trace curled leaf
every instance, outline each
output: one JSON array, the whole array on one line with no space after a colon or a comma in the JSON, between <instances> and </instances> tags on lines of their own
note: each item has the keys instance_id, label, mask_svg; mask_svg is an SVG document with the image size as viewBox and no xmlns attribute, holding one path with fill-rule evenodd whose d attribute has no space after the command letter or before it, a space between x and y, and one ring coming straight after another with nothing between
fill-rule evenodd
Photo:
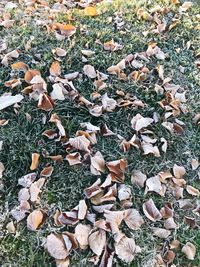
<instances>
[{"instance_id":1,"label":"curled leaf","mask_svg":"<svg viewBox=\"0 0 200 267\"><path fill-rule=\"evenodd\" d=\"M146 217L150 220L154 222L156 222L156 221L161 219L162 217L161 213L159 211L155 205L153 200L151 199L150 199L144 203L143 206L143 211Z\"/></svg>"}]
</instances>

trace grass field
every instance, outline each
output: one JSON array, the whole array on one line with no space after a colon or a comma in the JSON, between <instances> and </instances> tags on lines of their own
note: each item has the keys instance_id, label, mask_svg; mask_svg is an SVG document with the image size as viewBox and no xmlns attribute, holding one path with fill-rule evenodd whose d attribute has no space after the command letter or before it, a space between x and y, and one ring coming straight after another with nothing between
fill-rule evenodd
<instances>
[{"instance_id":1,"label":"grass field","mask_svg":"<svg viewBox=\"0 0 200 267\"><path fill-rule=\"evenodd\" d=\"M44 78L49 75L49 68L53 60L52 49L60 47L66 50L67 54L61 63L63 74L75 71L82 71L84 64L81 59L81 50L88 48L95 51L95 55L89 59L89 64L93 65L97 70L105 72L108 67L117 63L131 53L146 51L148 42L153 41L169 56L165 61L160 62L164 67L166 77L172 77L173 83L178 84L185 89L189 113L181 114L178 119L184 122L184 133L180 135L171 135L159 122L153 130L158 138L164 137L168 142L168 148L166 153L161 153L161 157L157 158L153 156L142 156L141 151L133 148L127 152L123 152L119 147L119 140L113 137L107 138L98 135L98 141L92 150L101 151L106 161L124 158L128 159L128 169L126 173L126 183L131 184L130 179L133 170L138 169L144 172L149 176L155 175L160 171L172 168L175 163L186 168L186 180L193 186L200 190L200 184L197 170L192 171L190 163L192 158L197 158L200 154L200 135L199 126L193 124L192 119L200 110L200 77L199 70L194 63L200 53L200 33L195 27L200 23L200 3L196 0L189 11L183 16L180 23L170 31L159 34L150 33L146 37L142 33L150 28L151 22L137 18L136 10L140 7L148 9L158 4L167 6L172 10L167 17L168 21L179 9L169 1L115 1L111 3L102 3L97 6L102 15L94 17L85 17L80 9L71 9L69 12L74 19L73 23L77 28L77 32L68 40L58 41L52 33L48 34L45 27L37 26L33 20L41 14L35 14L26 17L23 12L23 8L14 9L12 15L16 21L12 28L0 28L0 38L7 41L9 50L18 48L21 52L18 60L25 62L32 68L40 70ZM9 212L18 202L17 197L19 189L18 178L29 172L31 161L31 153L36 152L41 154L47 151L50 155L65 154L63 146L58 142L48 140L41 134L44 130L56 127L48 121L52 112L45 112L37 108L37 103L26 96L16 114L11 106L0 112L0 119L9 119L8 125L0 127L0 138L3 142L3 148L0 155L0 160L5 166L5 171L3 177L3 188L0 193L0 265L4 267L12 266L23 267L41 267L54 266L54 261L41 246L43 238L54 229L52 217L57 207L63 210L69 210L74 207L83 196L84 187L91 185L97 178L90 173L88 166L84 165L70 167L66 161L59 163L54 163L54 172L45 185L42 191L40 206L46 211L49 217L41 229L35 233L27 230L26 223L22 222L17 225L17 233L13 235L7 233L5 226L11 219ZM92 116L85 107L66 101L57 101L53 113L57 113L61 119L68 136L74 136L76 131L80 129L80 123L89 121L98 126L102 123L106 123L111 130L128 139L132 138L131 118L137 114L137 110L129 108L121 108L97 118ZM144 83L132 81L120 81L115 75L110 75L107 90L110 97L114 97L116 90L132 93L145 102L147 106L139 111L145 117L151 116L155 111L162 116L163 111L157 102L164 98L153 90L158 77L154 74ZM198 228L192 229L183 222L184 215L193 216L191 210L181 211L175 203L175 220L179 227L172 232L166 243L178 238L182 245L189 241L196 245L197 253L194 261L187 260L181 251L177 251L174 263L177 267L189 267L200 266L200 233ZM150 267L153 259L163 241L151 234L151 227L162 225L158 223L153 223L145 219L145 223L140 230L134 232L135 241L143 250L130 265L134 267ZM23 84L13 89L6 88L3 83L13 77L23 77L23 73L14 73L9 66L0 65L0 95L7 91L18 93L24 88ZM94 87L90 79L74 80L74 85L83 96L89 99ZM87 260L91 253L75 251L71 257L71 266L90 266ZM142 212L142 203L149 198L149 194L144 196L144 190L136 187L132 187L134 207ZM105 50L94 40L98 39L103 43L112 39L125 46L122 50L110 53ZM107 18L120 16L124 22L124 26L118 31ZM175 202L172 196L161 197L152 193L151 196L158 205L170 201ZM68 23L68 17L66 13L61 13L55 17L57 22ZM38 173L50 160L41 156ZM26 51L24 45L34 36L30 50ZM115 260L115 266L128 266L119 260ZM158 63L159 59L154 59L150 62L153 69ZM42 124L43 115L47 116L47 124ZM27 22L23 27L19 22L23 19ZM192 198L186 191L183 198ZM26 112L33 118L27 121ZM48 90L51 91L51 84L48 82ZM180 66L184 67L184 74L180 70ZM191 45L187 50L187 44L190 40ZM200 219L196 216L197 224ZM181 52L176 52L179 47Z\"/></svg>"}]
</instances>

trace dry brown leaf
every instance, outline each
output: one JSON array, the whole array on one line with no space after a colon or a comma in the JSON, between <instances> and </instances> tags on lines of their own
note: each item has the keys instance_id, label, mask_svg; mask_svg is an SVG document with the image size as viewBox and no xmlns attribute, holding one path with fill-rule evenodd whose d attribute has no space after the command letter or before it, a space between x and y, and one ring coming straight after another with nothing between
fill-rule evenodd
<instances>
[{"instance_id":1,"label":"dry brown leaf","mask_svg":"<svg viewBox=\"0 0 200 267\"><path fill-rule=\"evenodd\" d=\"M32 183L33 183L37 176L38 175L34 172L32 173L30 173L26 175L21 177L21 178L18 179L18 184L24 187L30 187ZM1 179L1 175L0 177Z\"/></svg>"},{"instance_id":2,"label":"dry brown leaf","mask_svg":"<svg viewBox=\"0 0 200 267\"><path fill-rule=\"evenodd\" d=\"M176 164L174 164L173 169L173 173L176 178L180 179L185 175L186 171L184 167L183 166L179 166Z\"/></svg>"},{"instance_id":3,"label":"dry brown leaf","mask_svg":"<svg viewBox=\"0 0 200 267\"><path fill-rule=\"evenodd\" d=\"M86 216L88 207L87 209L87 206L85 200L81 200L79 201L78 210L78 219L81 220L83 220Z\"/></svg>"},{"instance_id":4,"label":"dry brown leaf","mask_svg":"<svg viewBox=\"0 0 200 267\"><path fill-rule=\"evenodd\" d=\"M44 213L40 210L35 210L29 214L27 218L27 228L30 230L35 231L40 227L44 220Z\"/></svg>"},{"instance_id":5,"label":"dry brown leaf","mask_svg":"<svg viewBox=\"0 0 200 267\"><path fill-rule=\"evenodd\" d=\"M120 183L124 181L124 173L127 167L127 163L126 159L119 159L121 160L110 161L112 162L107 162L106 165L111 173L112 179L112 181L115 181Z\"/></svg>"},{"instance_id":6,"label":"dry brown leaf","mask_svg":"<svg viewBox=\"0 0 200 267\"><path fill-rule=\"evenodd\" d=\"M50 75L55 76L60 76L61 72L61 67L59 62L58 61L54 61L51 65L49 70L50 74Z\"/></svg>"},{"instance_id":7,"label":"dry brown leaf","mask_svg":"<svg viewBox=\"0 0 200 267\"><path fill-rule=\"evenodd\" d=\"M26 217L27 212L30 210L30 206L29 202L25 201L21 201L19 206L11 210L11 214L15 219L18 222L22 220Z\"/></svg>"},{"instance_id":8,"label":"dry brown leaf","mask_svg":"<svg viewBox=\"0 0 200 267\"><path fill-rule=\"evenodd\" d=\"M12 79L10 80L5 82L4 85L7 87L11 87L12 89L18 86L19 85L21 85L21 80L19 79Z\"/></svg>"},{"instance_id":9,"label":"dry brown leaf","mask_svg":"<svg viewBox=\"0 0 200 267\"><path fill-rule=\"evenodd\" d=\"M144 187L144 184L147 178L147 176L145 174L138 170L134 170L136 171L133 171L131 178L132 185L133 184L135 184L142 188Z\"/></svg>"},{"instance_id":10,"label":"dry brown leaf","mask_svg":"<svg viewBox=\"0 0 200 267\"><path fill-rule=\"evenodd\" d=\"M171 217L167 219L166 220L164 223L164 227L169 230L170 229L176 229L177 227L176 223L175 223L173 218Z\"/></svg>"},{"instance_id":11,"label":"dry brown leaf","mask_svg":"<svg viewBox=\"0 0 200 267\"><path fill-rule=\"evenodd\" d=\"M54 108L55 104L53 100L52 100L50 96L45 93L41 94L39 96L38 104L38 108L39 108L45 111L50 111Z\"/></svg>"},{"instance_id":12,"label":"dry brown leaf","mask_svg":"<svg viewBox=\"0 0 200 267\"><path fill-rule=\"evenodd\" d=\"M40 176L43 177L50 177L51 176L54 169L52 166L47 166L49 167L46 167L41 171Z\"/></svg>"},{"instance_id":13,"label":"dry brown leaf","mask_svg":"<svg viewBox=\"0 0 200 267\"><path fill-rule=\"evenodd\" d=\"M95 155L93 156L91 156L91 162L90 169L91 173L95 175L99 175L105 171L105 162L103 157L101 153L102 152L97 151Z\"/></svg>"},{"instance_id":14,"label":"dry brown leaf","mask_svg":"<svg viewBox=\"0 0 200 267\"><path fill-rule=\"evenodd\" d=\"M150 199L144 203L143 206L143 211L146 217L150 220L154 222L156 222L158 220L162 219L162 215L159 211L155 205L153 200L151 199Z\"/></svg>"},{"instance_id":15,"label":"dry brown leaf","mask_svg":"<svg viewBox=\"0 0 200 267\"><path fill-rule=\"evenodd\" d=\"M40 71L31 69L29 69L25 74L24 79L29 85L31 81L35 76L40 76Z\"/></svg>"},{"instance_id":16,"label":"dry brown leaf","mask_svg":"<svg viewBox=\"0 0 200 267\"><path fill-rule=\"evenodd\" d=\"M89 187L84 190L84 192L87 198L90 199L92 197L93 197L98 194L102 192L102 191L101 187L100 189L101 181L100 179L97 179L97 181Z\"/></svg>"},{"instance_id":17,"label":"dry brown leaf","mask_svg":"<svg viewBox=\"0 0 200 267\"><path fill-rule=\"evenodd\" d=\"M51 122L55 123L58 129L61 136L66 136L66 133L64 128L61 122L61 120L59 116L55 113L54 112L51 116L50 120L48 121Z\"/></svg>"},{"instance_id":18,"label":"dry brown leaf","mask_svg":"<svg viewBox=\"0 0 200 267\"><path fill-rule=\"evenodd\" d=\"M70 166L77 165L77 164L81 164L81 156L79 152L73 152L75 153L71 153L66 156L66 158Z\"/></svg>"},{"instance_id":19,"label":"dry brown leaf","mask_svg":"<svg viewBox=\"0 0 200 267\"><path fill-rule=\"evenodd\" d=\"M97 11L96 7L92 6L89 6L84 9L84 14L87 16L93 16L91 17L99 15Z\"/></svg>"},{"instance_id":20,"label":"dry brown leaf","mask_svg":"<svg viewBox=\"0 0 200 267\"><path fill-rule=\"evenodd\" d=\"M119 229L119 227L121 223L125 216L125 211L113 211L105 210L104 213L104 217L106 218L106 222L109 223L112 233L114 236L114 240L117 242L124 236Z\"/></svg>"},{"instance_id":21,"label":"dry brown leaf","mask_svg":"<svg viewBox=\"0 0 200 267\"><path fill-rule=\"evenodd\" d=\"M115 101L113 98L109 98L106 92L102 97L102 101L103 109L106 111L110 112L114 111L117 105L116 99Z\"/></svg>"},{"instance_id":22,"label":"dry brown leaf","mask_svg":"<svg viewBox=\"0 0 200 267\"><path fill-rule=\"evenodd\" d=\"M133 238L129 238L125 236L121 238L121 240L117 243L115 243L115 249L116 253L119 258L127 263L129 263L133 261L135 254L136 251L136 247L135 242Z\"/></svg>"},{"instance_id":23,"label":"dry brown leaf","mask_svg":"<svg viewBox=\"0 0 200 267\"><path fill-rule=\"evenodd\" d=\"M194 186L188 185L186 187L186 191L191 195L195 196L199 196L200 195L200 191L196 188L192 187Z\"/></svg>"},{"instance_id":24,"label":"dry brown leaf","mask_svg":"<svg viewBox=\"0 0 200 267\"><path fill-rule=\"evenodd\" d=\"M188 242L183 246L182 251L189 260L194 260L196 253L196 249L195 245L190 242Z\"/></svg>"},{"instance_id":25,"label":"dry brown leaf","mask_svg":"<svg viewBox=\"0 0 200 267\"><path fill-rule=\"evenodd\" d=\"M106 232L104 230L100 229L93 229L89 236L89 240L88 238L90 248L93 252L94 253L99 256L101 255L104 248L106 244Z\"/></svg>"},{"instance_id":26,"label":"dry brown leaf","mask_svg":"<svg viewBox=\"0 0 200 267\"><path fill-rule=\"evenodd\" d=\"M39 162L40 154L36 153L33 153L32 156L32 162L30 168L30 170L34 170L38 168Z\"/></svg>"},{"instance_id":27,"label":"dry brown leaf","mask_svg":"<svg viewBox=\"0 0 200 267\"><path fill-rule=\"evenodd\" d=\"M84 73L87 77L92 78L90 79L96 78L97 75L94 67L93 66L88 64L89 65L84 65L83 69Z\"/></svg>"},{"instance_id":28,"label":"dry brown leaf","mask_svg":"<svg viewBox=\"0 0 200 267\"><path fill-rule=\"evenodd\" d=\"M55 234L51 233L51 234L47 236L46 243L46 247L49 254L56 259L61 260L62 260L66 259L69 254L69 253L66 248L64 244L64 242L61 235L57 234Z\"/></svg>"},{"instance_id":29,"label":"dry brown leaf","mask_svg":"<svg viewBox=\"0 0 200 267\"><path fill-rule=\"evenodd\" d=\"M11 222L9 222L6 226L7 231L12 234L15 234L16 232L16 228L12 220Z\"/></svg>"},{"instance_id":30,"label":"dry brown leaf","mask_svg":"<svg viewBox=\"0 0 200 267\"><path fill-rule=\"evenodd\" d=\"M132 230L138 230L144 222L143 218L142 217L139 212L135 209L127 209L129 210L125 210L125 215L124 220L128 227Z\"/></svg>"},{"instance_id":31,"label":"dry brown leaf","mask_svg":"<svg viewBox=\"0 0 200 267\"><path fill-rule=\"evenodd\" d=\"M157 176L151 177L146 180L146 183L145 194L150 191L152 191L158 194L160 194L161 189L162 191L162 187L158 174Z\"/></svg>"},{"instance_id":32,"label":"dry brown leaf","mask_svg":"<svg viewBox=\"0 0 200 267\"><path fill-rule=\"evenodd\" d=\"M23 188L22 190L21 188L18 194L18 199L19 203L21 201L28 201L30 197L29 190L27 188Z\"/></svg>"},{"instance_id":33,"label":"dry brown leaf","mask_svg":"<svg viewBox=\"0 0 200 267\"><path fill-rule=\"evenodd\" d=\"M184 2L179 8L179 11L181 12L185 12L194 4L192 2L188 1Z\"/></svg>"},{"instance_id":34,"label":"dry brown leaf","mask_svg":"<svg viewBox=\"0 0 200 267\"><path fill-rule=\"evenodd\" d=\"M96 53L94 51L90 50L81 50L81 53L85 56L90 57L94 55Z\"/></svg>"},{"instance_id":35,"label":"dry brown leaf","mask_svg":"<svg viewBox=\"0 0 200 267\"><path fill-rule=\"evenodd\" d=\"M132 194L131 189L130 187L124 184L120 184L118 188L118 199L121 201L119 202L130 199L132 198Z\"/></svg>"},{"instance_id":36,"label":"dry brown leaf","mask_svg":"<svg viewBox=\"0 0 200 267\"><path fill-rule=\"evenodd\" d=\"M84 136L76 136L78 137L70 138L69 139L68 143L74 148L81 151L86 151L84 152L90 153L90 141Z\"/></svg>"},{"instance_id":37,"label":"dry brown leaf","mask_svg":"<svg viewBox=\"0 0 200 267\"><path fill-rule=\"evenodd\" d=\"M40 178L40 179L31 184L29 191L30 193L30 198L31 202L38 202L39 198L38 200L39 193L41 192L41 189L45 182L45 178Z\"/></svg>"},{"instance_id":38,"label":"dry brown leaf","mask_svg":"<svg viewBox=\"0 0 200 267\"><path fill-rule=\"evenodd\" d=\"M160 153L158 147L156 146L154 146L150 143L142 142L141 145L144 152L143 155L153 154L155 157L160 157Z\"/></svg>"},{"instance_id":39,"label":"dry brown leaf","mask_svg":"<svg viewBox=\"0 0 200 267\"><path fill-rule=\"evenodd\" d=\"M75 228L75 237L77 240L81 249L85 250L87 248L88 244L88 240L89 234L91 230L91 226L90 225L86 225L82 224L79 223Z\"/></svg>"},{"instance_id":40,"label":"dry brown leaf","mask_svg":"<svg viewBox=\"0 0 200 267\"><path fill-rule=\"evenodd\" d=\"M194 159L194 157L191 161L192 170L196 170L199 166L200 164L198 160L199 159Z\"/></svg>"},{"instance_id":41,"label":"dry brown leaf","mask_svg":"<svg viewBox=\"0 0 200 267\"><path fill-rule=\"evenodd\" d=\"M164 239L168 238L171 233L171 231L161 228L153 228L152 231L153 229L153 233L154 235Z\"/></svg>"},{"instance_id":42,"label":"dry brown leaf","mask_svg":"<svg viewBox=\"0 0 200 267\"><path fill-rule=\"evenodd\" d=\"M17 62L11 65L11 68L14 70L16 70L21 71L19 70L26 72L28 69L28 65L23 62L19 61L20 62Z\"/></svg>"},{"instance_id":43,"label":"dry brown leaf","mask_svg":"<svg viewBox=\"0 0 200 267\"><path fill-rule=\"evenodd\" d=\"M57 48L52 50L54 54L55 53L57 56L62 57L66 56L67 53L66 50L65 50L61 48L57 47Z\"/></svg>"},{"instance_id":44,"label":"dry brown leaf","mask_svg":"<svg viewBox=\"0 0 200 267\"><path fill-rule=\"evenodd\" d=\"M57 23L53 24L53 29L58 30L60 31L61 35L68 37L73 36L71 35L75 34L76 30L76 27L70 24L66 24Z\"/></svg>"},{"instance_id":45,"label":"dry brown leaf","mask_svg":"<svg viewBox=\"0 0 200 267\"><path fill-rule=\"evenodd\" d=\"M104 50L109 51L117 51L122 49L123 47L123 46L119 44L112 39L111 41L108 41L103 44Z\"/></svg>"},{"instance_id":46,"label":"dry brown leaf","mask_svg":"<svg viewBox=\"0 0 200 267\"><path fill-rule=\"evenodd\" d=\"M138 113L137 115L133 117L131 121L131 125L134 130L139 131L144 128L145 128L151 124L151 122L152 124L154 120L150 118L145 118Z\"/></svg>"},{"instance_id":47,"label":"dry brown leaf","mask_svg":"<svg viewBox=\"0 0 200 267\"><path fill-rule=\"evenodd\" d=\"M50 97L54 100L65 100L64 90L65 90L64 86L60 83L55 83L57 84L53 84L53 90L50 95L52 96Z\"/></svg>"}]
</instances>

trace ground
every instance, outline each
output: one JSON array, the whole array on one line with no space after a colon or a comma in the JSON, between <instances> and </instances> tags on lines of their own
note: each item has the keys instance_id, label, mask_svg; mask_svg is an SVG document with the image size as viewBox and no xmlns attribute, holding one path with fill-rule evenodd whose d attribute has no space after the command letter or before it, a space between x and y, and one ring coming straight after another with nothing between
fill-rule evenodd
<instances>
[{"instance_id":1,"label":"ground","mask_svg":"<svg viewBox=\"0 0 200 267\"><path fill-rule=\"evenodd\" d=\"M199 126L194 125L192 119L200 109L200 78L197 67L194 63L199 52L199 35L194 26L198 24L200 8L199 2L195 1L188 13L174 29L163 34L150 34L145 36L141 33L149 29L149 21L138 19L136 11L139 7L149 8L157 4L168 6L173 9L168 19L178 9L168 1L141 1L115 1L111 4L101 3L98 8L102 15L94 17L85 17L81 11L72 9L73 24L79 29L69 40L58 41L52 33L47 34L46 28L39 27L33 21L34 16L28 18L28 23L23 26L18 26L19 21L23 19L23 12L12 12L17 21L10 29L0 28L0 38L8 40L10 50L17 48L22 51L19 58L33 68L39 69L44 77L49 76L49 67L53 60L52 51L55 47L61 47L67 51L67 55L62 62L62 73L68 73L74 71L81 71L84 65L81 59L81 49L88 48L93 50L97 53L89 60L90 64L100 71L105 72L108 67L117 63L128 54L147 50L148 41L155 41L158 45L168 56L167 60L160 63L164 65L166 76L173 77L173 83L181 85L186 91L187 103L190 111L186 114L181 114L179 118L185 123L183 135L172 135L158 123L155 129L155 135L168 139L168 150L158 158L151 156L144 157L139 150L134 149L124 152L120 149L117 138L104 138L98 135L98 141L94 148L95 151L101 151L107 161L122 158L128 158L128 169L126 173L126 183L130 183L131 172L135 169L139 169L151 176L161 171L172 167L175 163L185 167L187 172L186 179L193 186L200 189L200 185L197 171L192 171L190 163L191 159L199 156L200 146ZM41 135L43 131L53 127L51 123L42 124L42 119L44 115L49 119L52 112L45 112L37 108L37 103L26 96L17 115L13 110L12 106L0 112L0 119L9 119L9 125L0 128L0 137L4 144L1 152L0 159L5 166L3 181L4 187L0 195L1 213L3 229L1 234L0 257L1 266L16 266L25 267L54 266L54 261L41 246L42 239L54 228L51 218L48 220L39 231L35 232L28 231L24 222L17 224L17 235L6 234L5 226L10 220L9 210L17 204L17 196L19 189L17 182L19 177L29 172L31 161L31 154L35 152L42 153L45 149L50 154L65 154L62 146L54 141L50 141ZM94 182L96 177L91 174L87 166L71 167L65 161L54 164L54 171L52 177L48 179L41 196L41 206L45 208L50 218L58 207L63 210L68 210L74 207L83 196L83 189ZM67 102L59 101L53 111L61 117L64 128L69 136L73 136L80 127L80 123L89 121L96 125L106 122L110 129L128 139L132 136L130 120L138 111L130 108L126 109L118 109L113 112L103 114L100 118L92 117L86 108ZM154 92L155 78L141 85L133 81L125 82L120 80L115 76L111 76L109 82L109 96L114 96L117 89L132 93L148 104L139 112L145 117L151 116L155 110L160 114L164 113L158 103L163 97ZM175 205L175 219L179 227L170 237L170 241L178 238L182 245L189 241L196 245L197 253L194 261L188 261L180 250L176 256L174 263L177 267L200 266L200 232L196 229L190 229L183 221L183 216L187 214L191 216L190 211L178 211L179 207ZM160 224L148 222L138 231L134 235L137 244L143 249L130 266L151 266L151 261L163 241L150 234L150 227ZM98 38L102 43L113 38L116 42L124 44L124 49L111 53L103 50L101 46L94 41ZM82 81L76 80L74 84L81 94L88 99L94 88L92 82L86 79ZM142 212L142 203L149 198L141 189L132 187L134 207ZM12 72L10 67L0 66L0 94L10 90L4 86L4 82L10 79ZM90 254L77 252L72 255L72 266L90 266L86 259ZM125 21L125 29L120 30L114 29L113 24L109 22L108 17L118 15ZM67 23L68 17L64 12L55 17L58 22ZM158 205L170 200L152 194L151 196ZM25 51L24 46L31 36L35 36L30 50ZM49 160L42 158L39 170L41 170ZM116 266L128 266L117 259ZM23 90L23 85L14 89L15 93ZM25 113L31 114L31 121L27 120ZM81 27L87 30L87 35L80 31ZM187 49L187 41L191 41L191 47ZM152 66L156 66L158 60L152 61ZM180 70L180 65L185 68L184 74ZM186 192L184 197L191 198ZM180 47L180 54L176 49ZM41 58L38 62L38 54ZM51 90L50 84L48 90Z\"/></svg>"}]
</instances>

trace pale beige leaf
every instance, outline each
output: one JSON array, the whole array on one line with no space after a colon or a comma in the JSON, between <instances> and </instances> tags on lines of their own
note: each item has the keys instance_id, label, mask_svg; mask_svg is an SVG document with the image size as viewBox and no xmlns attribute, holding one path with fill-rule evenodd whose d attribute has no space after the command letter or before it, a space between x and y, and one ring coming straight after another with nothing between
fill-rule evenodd
<instances>
[{"instance_id":1,"label":"pale beige leaf","mask_svg":"<svg viewBox=\"0 0 200 267\"><path fill-rule=\"evenodd\" d=\"M4 95L0 96L0 110L2 110L8 107L9 106L13 105L17 103L21 102L24 97L20 94L18 94L14 96L13 96L10 94L2 94Z\"/></svg>"},{"instance_id":2,"label":"pale beige leaf","mask_svg":"<svg viewBox=\"0 0 200 267\"><path fill-rule=\"evenodd\" d=\"M121 238L121 240L117 243L115 243L115 249L116 253L119 258L127 263L128 263L132 262L135 256L136 248L135 242L133 238L129 238L125 236Z\"/></svg>"},{"instance_id":3,"label":"pale beige leaf","mask_svg":"<svg viewBox=\"0 0 200 267\"><path fill-rule=\"evenodd\" d=\"M158 220L162 219L162 216L160 212L155 205L153 200L151 199L150 199L144 203L143 206L143 211L146 217L150 220L154 222L158 221Z\"/></svg>"},{"instance_id":4,"label":"pale beige leaf","mask_svg":"<svg viewBox=\"0 0 200 267\"><path fill-rule=\"evenodd\" d=\"M87 206L85 200L81 200L79 201L78 210L78 219L83 220L86 216L88 207L87 209Z\"/></svg>"},{"instance_id":5,"label":"pale beige leaf","mask_svg":"<svg viewBox=\"0 0 200 267\"><path fill-rule=\"evenodd\" d=\"M196 188L190 185L187 185L186 187L186 191L191 195L195 196L199 196L200 195L200 191Z\"/></svg>"},{"instance_id":6,"label":"pale beige leaf","mask_svg":"<svg viewBox=\"0 0 200 267\"><path fill-rule=\"evenodd\" d=\"M71 138L70 137L68 142L72 147L81 151L84 151L90 153L90 148L89 150L90 145L90 141L84 136L76 136L78 137Z\"/></svg>"},{"instance_id":7,"label":"pale beige leaf","mask_svg":"<svg viewBox=\"0 0 200 267\"><path fill-rule=\"evenodd\" d=\"M91 156L91 162L90 169L91 173L95 175L99 175L105 171L105 161L102 154L101 155L101 151L100 153L98 150L94 156Z\"/></svg>"},{"instance_id":8,"label":"pale beige leaf","mask_svg":"<svg viewBox=\"0 0 200 267\"><path fill-rule=\"evenodd\" d=\"M83 250L87 248L88 244L88 240L89 234L91 230L91 226L90 225L78 224L75 228L75 236L78 242L81 249L83 249Z\"/></svg>"},{"instance_id":9,"label":"pale beige leaf","mask_svg":"<svg viewBox=\"0 0 200 267\"><path fill-rule=\"evenodd\" d=\"M47 236L46 243L46 247L49 254L56 259L61 260L62 260L66 259L69 254L70 253L66 250L63 239L62 239L61 235L51 233L51 234Z\"/></svg>"},{"instance_id":10,"label":"pale beige leaf","mask_svg":"<svg viewBox=\"0 0 200 267\"><path fill-rule=\"evenodd\" d=\"M87 66L86 64L83 68L84 74L90 78L96 78L97 75L94 67L93 66L88 64Z\"/></svg>"},{"instance_id":11,"label":"pale beige leaf","mask_svg":"<svg viewBox=\"0 0 200 267\"><path fill-rule=\"evenodd\" d=\"M168 238L171 233L171 231L161 228L157 228L159 227L151 229L153 230L153 234L156 236L161 238L164 239Z\"/></svg>"},{"instance_id":12,"label":"pale beige leaf","mask_svg":"<svg viewBox=\"0 0 200 267\"><path fill-rule=\"evenodd\" d=\"M147 176L145 174L138 170L134 170L136 171L133 171L133 173L131 177L131 180L132 184L135 184L142 188L143 186L144 188L144 184L147 178Z\"/></svg>"},{"instance_id":13,"label":"pale beige leaf","mask_svg":"<svg viewBox=\"0 0 200 267\"><path fill-rule=\"evenodd\" d=\"M183 166L179 166L176 164L174 164L173 169L174 176L177 178L181 178L185 175L186 171L184 167Z\"/></svg>"},{"instance_id":14,"label":"pale beige leaf","mask_svg":"<svg viewBox=\"0 0 200 267\"><path fill-rule=\"evenodd\" d=\"M30 230L34 231L38 229L42 223L44 218L44 215L42 211L38 210L34 210L32 213L31 212L27 218L27 228Z\"/></svg>"},{"instance_id":15,"label":"pale beige leaf","mask_svg":"<svg viewBox=\"0 0 200 267\"><path fill-rule=\"evenodd\" d=\"M129 210L125 210L125 215L124 220L128 227L132 230L137 230L142 226L140 225L144 224L144 221L142 217L139 212L135 209L127 209Z\"/></svg>"},{"instance_id":16,"label":"pale beige leaf","mask_svg":"<svg viewBox=\"0 0 200 267\"><path fill-rule=\"evenodd\" d=\"M194 260L196 253L196 249L195 245L190 242L188 242L183 246L182 251L189 260Z\"/></svg>"},{"instance_id":17,"label":"pale beige leaf","mask_svg":"<svg viewBox=\"0 0 200 267\"><path fill-rule=\"evenodd\" d=\"M75 153L71 153L66 156L66 158L70 166L77 165L77 164L81 164L81 156L79 152L73 152Z\"/></svg>"},{"instance_id":18,"label":"pale beige leaf","mask_svg":"<svg viewBox=\"0 0 200 267\"><path fill-rule=\"evenodd\" d=\"M101 229L96 229L98 230L94 230L89 236L89 244L90 248L95 254L99 256L101 255L104 248L106 244L106 233L105 231Z\"/></svg>"}]
</instances>

